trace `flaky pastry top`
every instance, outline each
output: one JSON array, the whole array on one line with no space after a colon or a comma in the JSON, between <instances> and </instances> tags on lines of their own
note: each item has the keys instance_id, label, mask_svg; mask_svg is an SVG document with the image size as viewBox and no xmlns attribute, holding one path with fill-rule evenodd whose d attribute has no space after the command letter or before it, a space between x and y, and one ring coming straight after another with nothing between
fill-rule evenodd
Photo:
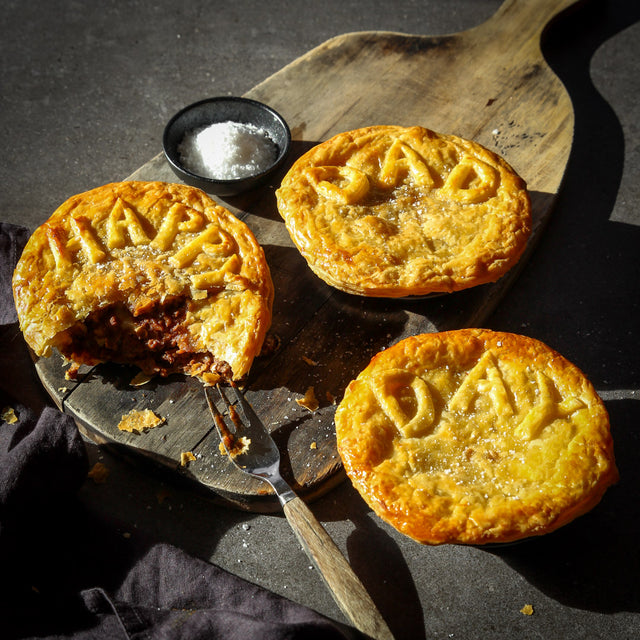
<instances>
[{"instance_id":1,"label":"flaky pastry top","mask_svg":"<svg viewBox=\"0 0 640 640\"><path fill-rule=\"evenodd\" d=\"M550 532L592 508L618 476L606 408L588 380L577 367L538 340L512 334L474 328L410 337L379 353L347 389L336 413L338 448L348 476L375 513L408 536L422 543L503 543Z\"/></svg>"},{"instance_id":2,"label":"flaky pastry top","mask_svg":"<svg viewBox=\"0 0 640 640\"><path fill-rule=\"evenodd\" d=\"M497 280L517 262L523 251L530 233L530 200L524 180L500 157L477 143L451 135L442 135L422 127L372 126L339 134L309 150L293 164L276 193L278 208L293 241L313 271L328 284L351 293L368 296L395 297L454 291Z\"/></svg>"},{"instance_id":3,"label":"flaky pastry top","mask_svg":"<svg viewBox=\"0 0 640 640\"><path fill-rule=\"evenodd\" d=\"M264 252L246 225L200 190L179 184L128 181L108 184L69 198L31 236L14 273L13 283L14 297L21 328L27 342L37 355L46 355L69 340L66 331L97 310L115 304L123 304L134 316L155 304L175 297L187 299L187 318L192 350L212 353L216 358L229 364L236 379L245 375L260 349L271 320L273 287Z\"/></svg>"}]
</instances>

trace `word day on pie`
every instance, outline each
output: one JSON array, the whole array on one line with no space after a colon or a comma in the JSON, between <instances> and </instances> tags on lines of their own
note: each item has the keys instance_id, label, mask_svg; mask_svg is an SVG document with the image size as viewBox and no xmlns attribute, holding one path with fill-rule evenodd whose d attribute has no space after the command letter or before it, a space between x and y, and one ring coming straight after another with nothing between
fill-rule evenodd
<instances>
[{"instance_id":1,"label":"word day on pie","mask_svg":"<svg viewBox=\"0 0 640 640\"><path fill-rule=\"evenodd\" d=\"M591 509L618 477L608 416L603 403L581 370L544 344L524 336L479 329L464 329L410 337L379 353L348 387L335 416L338 448L351 481L376 514L408 536L426 544L455 543L478 544L509 542L552 531Z\"/></svg>"}]
</instances>

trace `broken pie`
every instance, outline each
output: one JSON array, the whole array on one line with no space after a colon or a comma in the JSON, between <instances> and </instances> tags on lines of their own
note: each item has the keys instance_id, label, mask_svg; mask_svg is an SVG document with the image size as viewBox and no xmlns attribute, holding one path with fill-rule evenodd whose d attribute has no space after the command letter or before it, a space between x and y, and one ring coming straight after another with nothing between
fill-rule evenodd
<instances>
[{"instance_id":1,"label":"broken pie","mask_svg":"<svg viewBox=\"0 0 640 640\"><path fill-rule=\"evenodd\" d=\"M372 126L339 134L309 150L293 164L276 193L278 208L294 243L313 271L328 284L350 293L366 296L397 297L455 291L497 280L519 261L530 233L530 200L524 180L500 157L477 143L451 135L442 135L422 127Z\"/></svg>"},{"instance_id":2,"label":"broken pie","mask_svg":"<svg viewBox=\"0 0 640 640\"><path fill-rule=\"evenodd\" d=\"M539 341L524 336L478 329L462 330L412 336L377 354L355 380L350 383L335 416L338 446L347 474L358 491L376 514L407 536L426 544L456 543L471 544L504 543L551 532L594 507L618 477L607 410L591 384L577 367Z\"/></svg>"},{"instance_id":3,"label":"broken pie","mask_svg":"<svg viewBox=\"0 0 640 640\"><path fill-rule=\"evenodd\" d=\"M21 328L28 344L38 356L48 356L54 348L77 365L111 361L138 365L145 373L165 375L179 371L213 383L221 378L238 380L245 376L262 345L271 321L273 285L262 247L246 225L198 189L177 184L132 181L108 184L70 198L30 237L12 277L14 297Z\"/></svg>"}]
</instances>

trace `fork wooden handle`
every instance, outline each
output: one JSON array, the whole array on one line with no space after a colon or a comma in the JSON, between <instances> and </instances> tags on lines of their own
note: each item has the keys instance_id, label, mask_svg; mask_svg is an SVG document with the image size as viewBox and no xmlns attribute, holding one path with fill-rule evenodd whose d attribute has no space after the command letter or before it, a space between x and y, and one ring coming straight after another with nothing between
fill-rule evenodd
<instances>
[{"instance_id":1,"label":"fork wooden handle","mask_svg":"<svg viewBox=\"0 0 640 640\"><path fill-rule=\"evenodd\" d=\"M375 640L393 640L392 634L373 601L366 590L337 546L303 501L298 496L283 504L283 510L289 523L306 552L326 582L338 606L356 628Z\"/></svg>"}]
</instances>

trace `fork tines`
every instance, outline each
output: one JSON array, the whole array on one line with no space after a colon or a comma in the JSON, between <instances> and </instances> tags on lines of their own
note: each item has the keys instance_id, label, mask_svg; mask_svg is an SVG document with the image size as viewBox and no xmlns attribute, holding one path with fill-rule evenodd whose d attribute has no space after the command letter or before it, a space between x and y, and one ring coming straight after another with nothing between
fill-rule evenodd
<instances>
[{"instance_id":1,"label":"fork tines","mask_svg":"<svg viewBox=\"0 0 640 640\"><path fill-rule=\"evenodd\" d=\"M204 387L205 397L211 414L214 420L215 425L219 432L223 443L228 452L232 451L234 447L237 432L240 425L237 419L233 419L236 414L234 407L234 403L229 400L219 384L214 386L216 388L218 399L214 397L213 387L207 386ZM230 419L225 421L225 415L218 409L217 402L221 401L225 408L224 413Z\"/></svg>"}]
</instances>

